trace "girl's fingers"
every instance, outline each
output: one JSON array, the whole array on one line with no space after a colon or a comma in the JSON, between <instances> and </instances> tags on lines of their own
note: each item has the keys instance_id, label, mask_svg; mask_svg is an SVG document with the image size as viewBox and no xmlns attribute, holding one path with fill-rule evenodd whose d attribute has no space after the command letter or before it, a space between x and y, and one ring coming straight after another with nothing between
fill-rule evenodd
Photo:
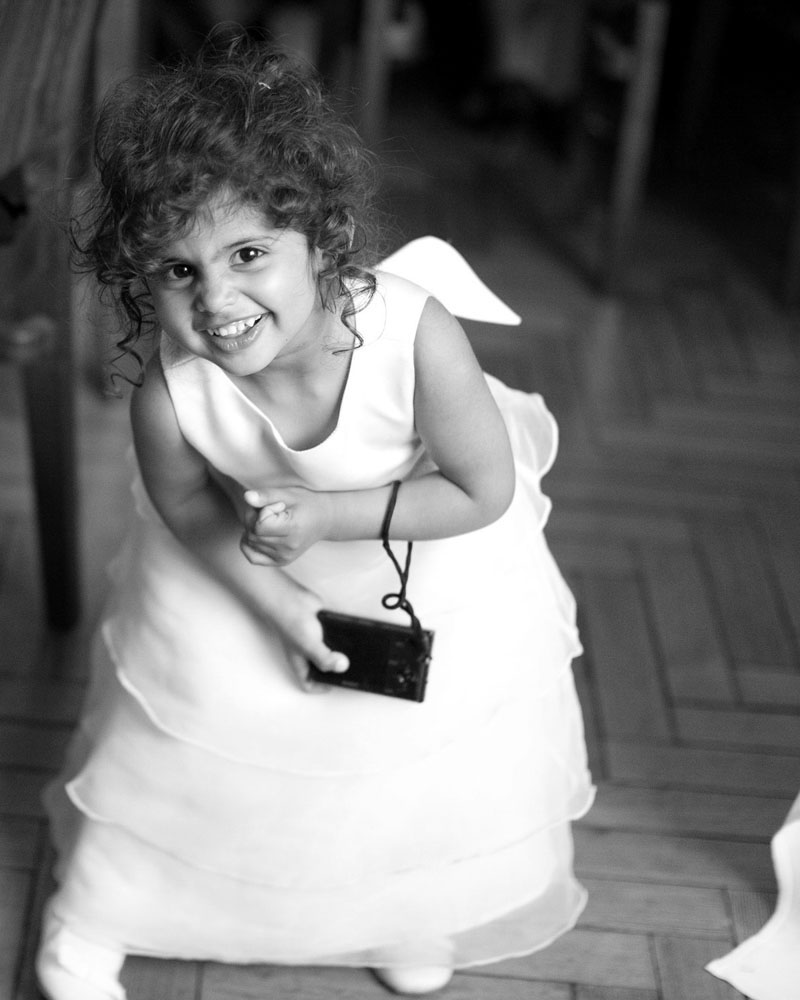
<instances>
[{"instance_id":1,"label":"girl's fingers","mask_svg":"<svg viewBox=\"0 0 800 1000\"><path fill-rule=\"evenodd\" d=\"M347 656L343 653L331 650L327 647L323 646L321 655L314 658L315 666L323 672L342 673L348 669L349 663Z\"/></svg>"},{"instance_id":2,"label":"girl's fingers","mask_svg":"<svg viewBox=\"0 0 800 1000\"><path fill-rule=\"evenodd\" d=\"M315 692L320 689L329 690L329 686L321 682L310 679L308 675L309 663L313 663L316 668L326 673L341 673L346 671L350 665L346 654L329 649L321 640L306 652L299 654L298 666L302 663L303 673L300 677L302 687L307 691Z\"/></svg>"},{"instance_id":3,"label":"girl's fingers","mask_svg":"<svg viewBox=\"0 0 800 1000\"><path fill-rule=\"evenodd\" d=\"M309 677L309 664L307 659L301 652L289 653L289 659L291 667L296 675L301 688L307 693L312 694L323 694L330 692L330 686L321 683L314 680Z\"/></svg>"},{"instance_id":4,"label":"girl's fingers","mask_svg":"<svg viewBox=\"0 0 800 1000\"><path fill-rule=\"evenodd\" d=\"M246 502L252 507L262 509L270 509L277 513L284 512L287 508L287 504L281 500L270 499L272 492L255 490L246 490L243 495Z\"/></svg>"},{"instance_id":5,"label":"girl's fingers","mask_svg":"<svg viewBox=\"0 0 800 1000\"><path fill-rule=\"evenodd\" d=\"M240 540L240 549L251 564L265 566L274 566L278 564L273 556L267 554L260 549L250 545L246 539Z\"/></svg>"},{"instance_id":6,"label":"girl's fingers","mask_svg":"<svg viewBox=\"0 0 800 1000\"><path fill-rule=\"evenodd\" d=\"M253 507L261 507L268 502L268 496L260 491L251 489L245 491L243 495L246 502Z\"/></svg>"},{"instance_id":7,"label":"girl's fingers","mask_svg":"<svg viewBox=\"0 0 800 1000\"><path fill-rule=\"evenodd\" d=\"M259 512L256 522L256 526L264 525L279 518L285 520L288 512L286 505L282 502L277 502L264 506Z\"/></svg>"}]
</instances>

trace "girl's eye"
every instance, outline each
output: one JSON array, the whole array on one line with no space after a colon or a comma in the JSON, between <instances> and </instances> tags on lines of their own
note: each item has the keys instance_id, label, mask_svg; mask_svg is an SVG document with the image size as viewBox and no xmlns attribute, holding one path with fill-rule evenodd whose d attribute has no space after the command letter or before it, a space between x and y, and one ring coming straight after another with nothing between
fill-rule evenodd
<instances>
[{"instance_id":1,"label":"girl's eye","mask_svg":"<svg viewBox=\"0 0 800 1000\"><path fill-rule=\"evenodd\" d=\"M174 262L165 265L158 276L163 282L181 282L191 277L193 273L192 266L178 262Z\"/></svg>"},{"instance_id":2,"label":"girl's eye","mask_svg":"<svg viewBox=\"0 0 800 1000\"><path fill-rule=\"evenodd\" d=\"M236 255L239 263L249 263L263 256L263 251L255 247L248 247L244 247L236 251Z\"/></svg>"}]
</instances>

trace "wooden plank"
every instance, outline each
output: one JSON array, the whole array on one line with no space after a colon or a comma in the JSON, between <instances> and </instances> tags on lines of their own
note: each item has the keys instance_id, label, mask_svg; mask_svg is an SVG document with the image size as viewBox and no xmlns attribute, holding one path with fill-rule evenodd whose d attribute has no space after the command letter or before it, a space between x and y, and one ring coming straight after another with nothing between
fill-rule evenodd
<instances>
[{"instance_id":1,"label":"wooden plank","mask_svg":"<svg viewBox=\"0 0 800 1000\"><path fill-rule=\"evenodd\" d=\"M797 376L793 377L785 371L766 374L760 373L751 379L736 382L716 379L710 374L706 379L706 385L714 405L738 409L741 414L749 414L752 419L757 421L763 413L769 418L781 413L787 416L800 414L800 399L797 392Z\"/></svg>"},{"instance_id":2,"label":"wooden plank","mask_svg":"<svg viewBox=\"0 0 800 1000\"><path fill-rule=\"evenodd\" d=\"M604 541L643 540L659 540L667 542L682 542L688 539L688 531L683 517L673 512L621 508L618 495L616 499L610 498L606 509L593 504L577 504L569 506L563 502L554 508L550 516L549 529L560 534L583 536Z\"/></svg>"},{"instance_id":3,"label":"wooden plank","mask_svg":"<svg viewBox=\"0 0 800 1000\"><path fill-rule=\"evenodd\" d=\"M794 636L795 647L800 646L800 560L796 556L800 549L800 531L797 520L796 512L800 504L800 500L796 496L791 503L779 503L773 498L758 509L758 519L766 536L770 561L775 573L784 612L792 624Z\"/></svg>"},{"instance_id":4,"label":"wooden plank","mask_svg":"<svg viewBox=\"0 0 800 1000\"><path fill-rule=\"evenodd\" d=\"M21 952L19 986L14 1000L42 1000L35 982L34 966L36 953L38 949L42 910L46 900L55 892L55 885L52 873L54 861L54 854L49 844L45 843L40 864L33 876L32 898L28 923L28 931Z\"/></svg>"},{"instance_id":5,"label":"wooden plank","mask_svg":"<svg viewBox=\"0 0 800 1000\"><path fill-rule=\"evenodd\" d=\"M682 345L681 331L681 318L677 317L667 295L639 294L628 302L627 321L635 341L640 345L639 349L646 355L642 367L651 397L692 400L696 395L694 374Z\"/></svg>"},{"instance_id":6,"label":"wooden plank","mask_svg":"<svg viewBox=\"0 0 800 1000\"><path fill-rule=\"evenodd\" d=\"M0 497L5 513L29 517L32 496L31 483L31 463L27 438L20 416L15 413L0 413L0 452L3 456L3 475L0 481ZM0 392L8 392L11 387L0 383ZM4 533L7 541L11 534L10 526ZM17 387L14 386L13 396L17 396ZM9 405L7 396L4 404Z\"/></svg>"},{"instance_id":7,"label":"wooden plank","mask_svg":"<svg viewBox=\"0 0 800 1000\"><path fill-rule=\"evenodd\" d=\"M534 983L529 981L495 977L485 974L484 967L480 967L476 970L465 970L456 974L441 996L455 1000L528 1000L572 1000L571 986L565 984L539 981Z\"/></svg>"},{"instance_id":8,"label":"wooden plank","mask_svg":"<svg viewBox=\"0 0 800 1000\"><path fill-rule=\"evenodd\" d=\"M8 561L8 554L10 546L10 540L15 528L16 518L3 513L2 509L3 505L2 499L0 496L0 597L2 597L4 583L7 578L5 571ZM0 443L0 454L2 454L2 447Z\"/></svg>"},{"instance_id":9,"label":"wooden plank","mask_svg":"<svg viewBox=\"0 0 800 1000\"><path fill-rule=\"evenodd\" d=\"M386 990L368 969L332 967L230 966L211 963L204 970L199 1000L261 1000L265 997L294 998L305 1000L376 1000L387 995ZM561 984L542 982L533 984L528 980L489 976L481 966L477 971L471 970L456 974L446 990L446 997L461 1000L571 1000L569 987ZM141 1000L161 1000L162 994L141 994ZM136 1000L140 1000L140 993L135 993Z\"/></svg>"},{"instance_id":10,"label":"wooden plank","mask_svg":"<svg viewBox=\"0 0 800 1000\"><path fill-rule=\"evenodd\" d=\"M628 321L627 305L622 299L613 297L599 304L591 320L591 334L582 353L580 379L584 395L590 404L591 411L599 423L632 423L637 426L648 420L650 412L647 382L641 370L641 350L634 344L635 334Z\"/></svg>"},{"instance_id":11,"label":"wooden plank","mask_svg":"<svg viewBox=\"0 0 800 1000\"><path fill-rule=\"evenodd\" d=\"M722 836L730 839L751 838L767 842L781 825L793 802L795 796L778 798L762 796L701 791L624 787L603 783L598 789L598 793L587 822L595 829L620 829L648 831L694 836Z\"/></svg>"},{"instance_id":12,"label":"wooden plank","mask_svg":"<svg viewBox=\"0 0 800 1000\"><path fill-rule=\"evenodd\" d=\"M580 929L573 930L559 938L548 947L529 956L510 959L484 968L487 975L534 980L539 980L644 990L656 990L656 984L647 935Z\"/></svg>"},{"instance_id":13,"label":"wooden plank","mask_svg":"<svg viewBox=\"0 0 800 1000\"><path fill-rule=\"evenodd\" d=\"M777 892L758 892L732 890L727 893L729 898L734 932L734 940L737 944L752 936L763 927L774 911L777 899Z\"/></svg>"},{"instance_id":14,"label":"wooden plank","mask_svg":"<svg viewBox=\"0 0 800 1000\"><path fill-rule=\"evenodd\" d=\"M11 766L22 766L30 768L53 770L61 766L72 727L38 726L25 723L4 722L0 720L0 767Z\"/></svg>"},{"instance_id":15,"label":"wooden plank","mask_svg":"<svg viewBox=\"0 0 800 1000\"><path fill-rule=\"evenodd\" d=\"M664 884L585 878L581 880L588 893L587 906L579 921L578 927L653 934L658 933L697 933L703 936L729 938L731 929L723 890Z\"/></svg>"},{"instance_id":16,"label":"wooden plank","mask_svg":"<svg viewBox=\"0 0 800 1000\"><path fill-rule=\"evenodd\" d=\"M740 274L727 282L727 296L731 305L731 321L737 323L746 334L758 374L765 377L778 377L794 383L795 392L800 366L793 323L785 311L780 309L747 275Z\"/></svg>"},{"instance_id":17,"label":"wooden plank","mask_svg":"<svg viewBox=\"0 0 800 1000\"><path fill-rule=\"evenodd\" d=\"M132 999L139 1000L197 1000L200 977L200 967L197 962L161 960L131 956L126 959L121 975L120 980Z\"/></svg>"},{"instance_id":18,"label":"wooden plank","mask_svg":"<svg viewBox=\"0 0 800 1000\"><path fill-rule=\"evenodd\" d=\"M668 298L677 329L681 331L684 350L690 361L693 373L697 381L704 384L709 375L741 379L751 375L751 360L745 348L745 338L729 321L724 287L714 282L697 282L684 280L672 286Z\"/></svg>"},{"instance_id":19,"label":"wooden plank","mask_svg":"<svg viewBox=\"0 0 800 1000\"><path fill-rule=\"evenodd\" d=\"M774 890L775 883L769 850L766 845L723 840L665 835L661 833L644 833L590 828L586 819L574 827L575 849L575 870L580 878L615 879L700 887Z\"/></svg>"},{"instance_id":20,"label":"wooden plank","mask_svg":"<svg viewBox=\"0 0 800 1000\"><path fill-rule=\"evenodd\" d=\"M629 742L608 741L605 745L605 758L607 762L609 780L626 781L646 781L653 787L683 787L782 796L793 796L800 787L800 757L770 753L755 753L683 746L658 746L644 742ZM713 726L713 719L708 718L708 725Z\"/></svg>"},{"instance_id":21,"label":"wooden plank","mask_svg":"<svg viewBox=\"0 0 800 1000\"><path fill-rule=\"evenodd\" d=\"M32 819L37 819L43 816L41 797L44 786L52 776L45 772L32 771L16 768L2 768L0 772L0 810L8 816Z\"/></svg>"},{"instance_id":22,"label":"wooden plank","mask_svg":"<svg viewBox=\"0 0 800 1000\"><path fill-rule=\"evenodd\" d=\"M657 450L666 461L711 461L748 462L755 466L774 466L786 474L794 467L796 460L796 448L792 442L775 442L771 440L754 442L719 436L711 439L700 429L694 427L689 431L676 429L655 424L642 425L609 422L598 425L598 438L604 445L628 450L629 458Z\"/></svg>"},{"instance_id":23,"label":"wooden plank","mask_svg":"<svg viewBox=\"0 0 800 1000\"><path fill-rule=\"evenodd\" d=\"M663 1000L728 1000L737 995L728 985L705 971L705 965L720 953L720 941L698 937L660 937L656 938L654 944L662 992Z\"/></svg>"},{"instance_id":24,"label":"wooden plank","mask_svg":"<svg viewBox=\"0 0 800 1000\"><path fill-rule=\"evenodd\" d=\"M566 984L540 981L533 983L528 980L495 977L485 974L485 967L478 967L477 970L465 970L456 974L451 982L441 995L449 1000L504 1000L572 1000L571 987ZM386 996L385 989L382 995Z\"/></svg>"},{"instance_id":25,"label":"wooden plank","mask_svg":"<svg viewBox=\"0 0 800 1000\"><path fill-rule=\"evenodd\" d=\"M790 752L800 747L800 716L775 713L697 708L677 708L675 714L678 733L681 739L698 743L725 744L731 748L749 747Z\"/></svg>"},{"instance_id":26,"label":"wooden plank","mask_svg":"<svg viewBox=\"0 0 800 1000\"><path fill-rule=\"evenodd\" d=\"M790 670L794 667L795 650L787 635L786 622L776 605L774 582L765 563L763 548L747 520L716 521L697 521L693 528L693 534L702 553L713 585L716 602L734 662L750 668L755 665Z\"/></svg>"},{"instance_id":27,"label":"wooden plank","mask_svg":"<svg viewBox=\"0 0 800 1000\"><path fill-rule=\"evenodd\" d=\"M659 1000L659 995L656 991L644 990L630 990L617 987L607 988L577 984L575 992L575 1000Z\"/></svg>"},{"instance_id":28,"label":"wooden plank","mask_svg":"<svg viewBox=\"0 0 800 1000\"><path fill-rule=\"evenodd\" d=\"M637 548L651 600L651 608L664 658L671 691L676 699L709 698L730 703L735 699L730 669L719 635L719 623L696 559L689 545L664 545L651 541Z\"/></svg>"},{"instance_id":29,"label":"wooden plank","mask_svg":"<svg viewBox=\"0 0 800 1000\"><path fill-rule=\"evenodd\" d=\"M200 1000L261 1000L265 997L302 997L306 1000L318 1000L351 997L355 1000L371 1000L380 994L381 988L368 970L360 969L318 968L267 966L228 966L210 962L204 969Z\"/></svg>"},{"instance_id":30,"label":"wooden plank","mask_svg":"<svg viewBox=\"0 0 800 1000\"><path fill-rule=\"evenodd\" d=\"M617 463L611 454L602 465L595 468L587 462L567 470L556 467L552 478L546 481L547 491L556 504L593 505L612 511L624 500L626 511L639 510L668 522L670 538L686 537L685 516L688 512L735 515L743 512L739 478L726 475L723 482L716 476L697 477L694 468L666 468L663 460L643 457L635 463ZM786 476L781 474L778 481L786 490ZM734 478L734 489L728 489L724 483ZM768 492L765 484L762 492Z\"/></svg>"},{"instance_id":31,"label":"wooden plank","mask_svg":"<svg viewBox=\"0 0 800 1000\"><path fill-rule=\"evenodd\" d=\"M764 669L748 669L744 668L737 671L737 680L742 699L745 704L756 706L772 706L776 708L800 708L800 674Z\"/></svg>"},{"instance_id":32,"label":"wooden plank","mask_svg":"<svg viewBox=\"0 0 800 1000\"><path fill-rule=\"evenodd\" d=\"M756 449L765 442L779 443L790 449L795 446L800 434L800 413L794 413L779 409L768 408L765 399L756 414L750 413L736 401L727 404L713 399L700 404L675 403L670 400L659 403L656 418L660 426L676 430L689 429L694 433L700 432L710 436L724 438L736 438L747 441Z\"/></svg>"},{"instance_id":33,"label":"wooden plank","mask_svg":"<svg viewBox=\"0 0 800 1000\"><path fill-rule=\"evenodd\" d=\"M784 469L759 464L756 472L750 463L715 459L711 457L700 463L693 463L679 480L687 491L696 490L698 494L727 495L732 504L738 505L740 512L746 505L752 516L756 515L752 501L757 500L759 504L774 498L793 505L800 494L792 472Z\"/></svg>"},{"instance_id":34,"label":"wooden plank","mask_svg":"<svg viewBox=\"0 0 800 1000\"><path fill-rule=\"evenodd\" d=\"M7 542L6 557L0 581L0 674L28 675L40 654L42 643L42 629L41 620L44 606L43 593L39 571L39 557L30 506L33 501L26 489L27 512L25 518L17 517L11 522L12 534ZM0 685L0 713L5 709Z\"/></svg>"},{"instance_id":35,"label":"wooden plank","mask_svg":"<svg viewBox=\"0 0 800 1000\"><path fill-rule=\"evenodd\" d=\"M0 866L11 869L30 870L36 866L39 855L39 847L42 833L41 824L31 819L10 815L0 815ZM5 806L8 801L3 789L0 785L0 800Z\"/></svg>"},{"instance_id":36,"label":"wooden plank","mask_svg":"<svg viewBox=\"0 0 800 1000\"><path fill-rule=\"evenodd\" d=\"M0 677L0 718L14 721L23 720L68 724L75 721L84 698L85 687L83 683L55 680Z\"/></svg>"},{"instance_id":37,"label":"wooden plank","mask_svg":"<svg viewBox=\"0 0 800 1000\"><path fill-rule=\"evenodd\" d=\"M8 870L0 868L0 935L0 997L11 997L17 980L20 956L25 936L31 890L31 877L28 873Z\"/></svg>"},{"instance_id":38,"label":"wooden plank","mask_svg":"<svg viewBox=\"0 0 800 1000\"><path fill-rule=\"evenodd\" d=\"M669 709L665 702L657 661L636 580L586 573L583 584L585 621L587 625L586 657L596 681L596 694L605 735L614 739L630 739L645 738L656 743L669 741Z\"/></svg>"},{"instance_id":39,"label":"wooden plank","mask_svg":"<svg viewBox=\"0 0 800 1000\"><path fill-rule=\"evenodd\" d=\"M636 568L636 562L630 546L626 541L620 542L612 540L594 539L588 535L575 536L557 525L548 527L545 532L552 552L561 570L606 572L615 575L632 574Z\"/></svg>"}]
</instances>

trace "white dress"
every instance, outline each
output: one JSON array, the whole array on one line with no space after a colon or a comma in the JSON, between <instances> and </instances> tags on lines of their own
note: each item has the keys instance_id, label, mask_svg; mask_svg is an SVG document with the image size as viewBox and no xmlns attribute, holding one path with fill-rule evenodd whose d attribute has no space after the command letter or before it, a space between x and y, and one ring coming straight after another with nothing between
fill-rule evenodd
<instances>
[{"instance_id":1,"label":"white dress","mask_svg":"<svg viewBox=\"0 0 800 1000\"><path fill-rule=\"evenodd\" d=\"M778 900L775 911L765 925L755 934L726 955L709 963L708 970L754 1000L800 1000L800 795L791 808L783 825L772 839L771 849L778 889Z\"/></svg>"},{"instance_id":2,"label":"white dress","mask_svg":"<svg viewBox=\"0 0 800 1000\"><path fill-rule=\"evenodd\" d=\"M112 569L113 592L96 637L92 685L66 770L45 796L59 858L53 911L78 932L131 954L238 962L391 966L399 963L473 965L534 951L574 925L586 895L573 876L570 822L589 809L593 793L570 661L580 652L573 599L551 556L542 533L550 507L539 486L556 453L556 426L540 397L517 392L488 379L509 427L519 469L516 495L506 515L489 527L448 540L415 543L408 592L423 626L436 632L428 686L423 704L347 690L312 696L301 691L287 665L283 643L206 572L160 521L136 477L136 518ZM418 474L428 462L413 423L413 340L427 292L401 277L378 271L378 292L356 320L365 345L354 351L337 426L324 442L305 451L288 448L266 416L215 366L185 353L165 338L161 348L166 380L183 434L210 464L248 488L291 482L326 491L368 488ZM379 598L398 587L395 572L378 541L319 542L286 569L333 609L407 623L403 615L382 609Z\"/></svg>"}]
</instances>

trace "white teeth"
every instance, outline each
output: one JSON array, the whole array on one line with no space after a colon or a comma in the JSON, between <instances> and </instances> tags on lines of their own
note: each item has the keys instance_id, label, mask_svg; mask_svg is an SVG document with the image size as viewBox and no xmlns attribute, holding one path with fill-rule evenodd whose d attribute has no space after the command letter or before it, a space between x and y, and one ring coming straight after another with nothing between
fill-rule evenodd
<instances>
[{"instance_id":1,"label":"white teeth","mask_svg":"<svg viewBox=\"0 0 800 1000\"><path fill-rule=\"evenodd\" d=\"M252 319L239 321L217 328L207 330L213 336L225 338L235 337L240 335L252 327L261 320L262 316L258 316Z\"/></svg>"}]
</instances>

